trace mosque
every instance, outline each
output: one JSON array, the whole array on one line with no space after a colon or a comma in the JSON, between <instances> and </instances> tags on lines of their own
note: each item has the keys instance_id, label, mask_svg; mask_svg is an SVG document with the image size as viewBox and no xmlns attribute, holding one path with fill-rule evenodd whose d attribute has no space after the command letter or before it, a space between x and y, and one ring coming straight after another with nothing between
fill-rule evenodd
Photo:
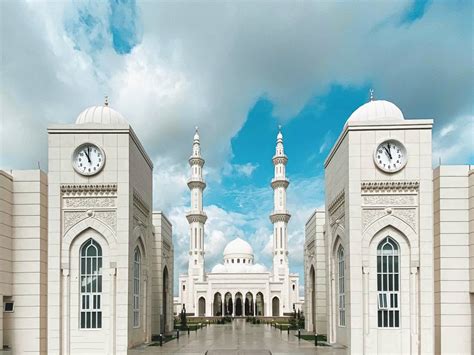
<instances>
[{"instance_id":1,"label":"mosque","mask_svg":"<svg viewBox=\"0 0 474 355\"><path fill-rule=\"evenodd\" d=\"M286 176L286 166L288 159L284 152L283 136L280 130L277 136L275 154L272 159L274 166L274 178L270 181L274 192L274 209L270 216L273 227L273 267L268 271L264 265L255 263L253 250L250 244L241 238L237 238L228 243L224 250L222 263L215 265L210 272L205 272L204 240L204 227L207 217L203 209L202 196L206 185L203 179L204 160L201 155L199 134L196 128L193 144L192 154L189 160L191 175L188 184L191 194L191 208L187 216L190 227L188 273L179 276L179 303L189 315L200 316L285 316L301 306L299 296L299 276L289 272L288 251L288 222L291 216L286 207L286 190L290 183Z\"/></svg>"}]
</instances>

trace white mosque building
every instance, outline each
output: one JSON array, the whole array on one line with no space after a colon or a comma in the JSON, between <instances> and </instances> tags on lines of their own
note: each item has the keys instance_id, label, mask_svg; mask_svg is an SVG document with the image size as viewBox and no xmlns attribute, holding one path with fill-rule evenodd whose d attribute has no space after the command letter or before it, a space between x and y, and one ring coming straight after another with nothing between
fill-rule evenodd
<instances>
[{"instance_id":1,"label":"white mosque building","mask_svg":"<svg viewBox=\"0 0 474 355\"><path fill-rule=\"evenodd\" d=\"M285 170L288 159L284 152L282 132L278 133L275 154L273 158L274 174L271 184L274 191L274 209L270 216L273 227L273 268L269 272L264 265L254 263L253 249L249 243L240 238L233 239L224 249L222 263L215 265L210 272L205 272L204 239L204 227L207 217L203 209L202 196L206 185L203 179L202 170L205 161L201 156L199 133L196 128L193 145L193 152L189 160L191 168L191 177L188 184L191 194L191 209L187 216L190 227L188 273L179 276L179 302L189 315L200 316L283 316L293 311L294 307L299 308L299 275L289 273L287 224L291 216L286 208L286 190L289 184L285 174Z\"/></svg>"}]
</instances>

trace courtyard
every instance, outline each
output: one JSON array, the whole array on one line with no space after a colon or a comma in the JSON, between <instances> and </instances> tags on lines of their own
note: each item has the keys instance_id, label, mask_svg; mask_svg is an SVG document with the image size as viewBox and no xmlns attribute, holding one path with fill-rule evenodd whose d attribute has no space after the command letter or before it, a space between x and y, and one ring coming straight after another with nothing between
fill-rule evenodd
<instances>
[{"instance_id":1,"label":"courtyard","mask_svg":"<svg viewBox=\"0 0 474 355\"><path fill-rule=\"evenodd\" d=\"M187 332L181 332L179 339L175 339L165 343L162 347L158 346L141 347L130 351L129 353L138 355L147 354L206 354L210 355L231 354L253 354L257 355L262 354L321 354L334 355L345 354L345 349L338 349L320 346L315 347L314 343L303 340L299 340L292 330L288 335L287 331L281 331L270 326L261 324L257 325L245 322L245 319L234 319L231 323L222 325L210 325L188 335Z\"/></svg>"}]
</instances>

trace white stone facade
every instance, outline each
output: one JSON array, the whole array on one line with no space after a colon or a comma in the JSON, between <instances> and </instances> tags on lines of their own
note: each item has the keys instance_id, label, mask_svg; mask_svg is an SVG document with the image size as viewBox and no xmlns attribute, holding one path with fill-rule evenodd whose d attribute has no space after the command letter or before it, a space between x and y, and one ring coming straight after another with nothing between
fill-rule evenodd
<instances>
[{"instance_id":1,"label":"white stone facade","mask_svg":"<svg viewBox=\"0 0 474 355\"><path fill-rule=\"evenodd\" d=\"M393 353L402 354L422 354L443 353L472 354L473 331L472 318L473 297L472 290L472 221L472 171L466 166L437 168L433 175L431 138L432 120L405 120L401 111L392 103L385 101L371 101L352 113L325 163L326 206L324 211L317 210L306 223L305 250L306 327L308 331L326 334L330 343L337 343L347 347L348 353L357 354ZM376 166L391 158L397 151L393 166Z\"/></svg>"},{"instance_id":2,"label":"white stone facade","mask_svg":"<svg viewBox=\"0 0 474 355\"><path fill-rule=\"evenodd\" d=\"M18 171L14 170L9 172L0 171L0 299L3 308L8 304L12 306L12 310L4 308L0 313L0 349L10 349L11 354L47 354L47 336L46 332L47 314L47 239L48 221L47 200L48 186L47 175L41 171L37 170Z\"/></svg>"},{"instance_id":3,"label":"white stone facade","mask_svg":"<svg viewBox=\"0 0 474 355\"><path fill-rule=\"evenodd\" d=\"M473 332L474 312L474 288L471 277L473 252L472 239L474 232L473 215L474 203L474 170L472 166L440 166L434 170L433 182L434 186L434 248L435 282L434 286L435 318L435 348L437 354L472 354L474 338Z\"/></svg>"},{"instance_id":4,"label":"white stone facade","mask_svg":"<svg viewBox=\"0 0 474 355\"><path fill-rule=\"evenodd\" d=\"M119 113L106 105L91 107L80 114L74 124L51 125L48 130L49 171L47 175L39 171L0 172L0 211L1 215L0 238L0 295L5 303L14 302L13 312L3 312L0 324L0 344L9 348L13 354L127 354L130 348L152 341L152 336L171 331L173 327L172 311L173 263L172 225L161 212L152 213L152 163L133 130Z\"/></svg>"},{"instance_id":5,"label":"white stone facade","mask_svg":"<svg viewBox=\"0 0 474 355\"><path fill-rule=\"evenodd\" d=\"M190 244L188 273L179 276L179 313L184 305L188 314L195 316L283 316L301 308L302 302L299 297L299 275L289 273L288 256L288 241L287 226L290 216L286 208L286 190L289 184L285 174L285 168L288 160L284 152L282 132L277 135L276 151L273 161L275 168L275 175L271 183L274 193L274 209L269 218L274 225L273 242L273 264L272 271L268 271L263 265L255 264L253 250L247 242L239 238L235 239L228 244L224 251L223 263L214 266L211 272L205 272L204 245L205 240L204 227L207 218L203 209L202 193L206 185L202 176L204 161L201 156L199 135L196 129L193 144L193 152L189 160L191 168L191 177L188 183L191 193L191 209L187 216L190 227Z\"/></svg>"}]
</instances>

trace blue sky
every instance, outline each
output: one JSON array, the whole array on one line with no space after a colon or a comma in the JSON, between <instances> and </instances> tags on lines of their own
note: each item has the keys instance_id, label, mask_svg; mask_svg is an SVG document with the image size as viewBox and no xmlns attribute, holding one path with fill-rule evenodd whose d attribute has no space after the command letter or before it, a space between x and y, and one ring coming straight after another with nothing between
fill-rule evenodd
<instances>
[{"instance_id":1,"label":"blue sky","mask_svg":"<svg viewBox=\"0 0 474 355\"><path fill-rule=\"evenodd\" d=\"M278 126L282 125L286 152L289 158L287 174L291 182L288 192L288 207L293 216L289 226L291 271L300 273L302 283L304 223L314 209L324 204L323 162L349 115L367 101L369 89L374 88L376 97L396 103L408 118L434 118L433 163L474 163L472 3L468 1L326 2L243 2L148 2L117 0L95 2L86 0L74 2L1 2L1 42L4 49L1 86L0 167L7 168L47 168L47 124L54 122L71 122L85 108L102 102L104 95L108 95L112 106L125 116L138 134L154 163L154 209L166 211L173 223L176 253L176 270L183 273L186 269L187 225L185 215L189 201L186 183L194 126L200 127L208 187L204 196L208 219L206 247L208 269L220 260L225 243L238 236L248 240L254 248L258 260L270 267L271 226L268 216L272 208L272 191L269 185L273 172L271 163ZM18 131L31 143L26 148L10 133Z\"/></svg>"}]
</instances>

